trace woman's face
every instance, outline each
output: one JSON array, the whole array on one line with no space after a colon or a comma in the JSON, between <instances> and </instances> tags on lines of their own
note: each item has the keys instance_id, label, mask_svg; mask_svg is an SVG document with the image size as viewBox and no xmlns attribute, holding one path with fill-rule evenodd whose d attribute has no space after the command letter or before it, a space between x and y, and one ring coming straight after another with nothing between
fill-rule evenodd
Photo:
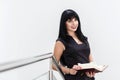
<instances>
[{"instance_id":1,"label":"woman's face","mask_svg":"<svg viewBox=\"0 0 120 80\"><path fill-rule=\"evenodd\" d=\"M75 32L77 30L78 26L78 20L75 18L71 18L73 19L69 19L66 21L66 25L67 31L70 31Z\"/></svg>"}]
</instances>

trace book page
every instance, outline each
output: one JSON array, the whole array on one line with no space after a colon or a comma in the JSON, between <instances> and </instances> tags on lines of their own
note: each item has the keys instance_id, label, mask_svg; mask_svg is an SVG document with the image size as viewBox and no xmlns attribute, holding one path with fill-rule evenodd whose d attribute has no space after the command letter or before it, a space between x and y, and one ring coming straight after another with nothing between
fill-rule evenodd
<instances>
[{"instance_id":1,"label":"book page","mask_svg":"<svg viewBox=\"0 0 120 80\"><path fill-rule=\"evenodd\" d=\"M82 64L78 63L78 64L81 68L82 70L85 69L94 69L96 73L97 72L101 72L105 70L108 66L109 65L98 65L94 63L86 63Z\"/></svg>"}]
</instances>

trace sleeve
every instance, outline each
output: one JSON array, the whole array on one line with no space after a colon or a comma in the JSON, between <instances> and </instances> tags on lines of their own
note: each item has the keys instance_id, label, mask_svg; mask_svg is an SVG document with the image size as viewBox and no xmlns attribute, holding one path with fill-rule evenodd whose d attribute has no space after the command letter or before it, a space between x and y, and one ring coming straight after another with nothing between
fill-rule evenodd
<instances>
[{"instance_id":1,"label":"sleeve","mask_svg":"<svg viewBox=\"0 0 120 80\"><path fill-rule=\"evenodd\" d=\"M66 49L66 43L63 39L59 38L55 41L57 42L58 41L62 42Z\"/></svg>"}]
</instances>

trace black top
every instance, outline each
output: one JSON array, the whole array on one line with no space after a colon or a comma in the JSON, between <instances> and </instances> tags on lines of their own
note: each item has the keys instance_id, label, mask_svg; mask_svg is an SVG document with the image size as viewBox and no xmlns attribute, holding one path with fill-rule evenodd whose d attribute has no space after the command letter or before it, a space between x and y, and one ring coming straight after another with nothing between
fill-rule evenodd
<instances>
[{"instance_id":1,"label":"black top","mask_svg":"<svg viewBox=\"0 0 120 80\"><path fill-rule=\"evenodd\" d=\"M78 44L70 35L69 37L69 41L63 40L62 38L58 38L57 41L61 41L64 45L65 46L65 50L64 50L62 55L60 59L61 64L68 67L68 68L72 68L74 64L75 65L76 64L77 65L79 63L88 63L89 61L89 59L90 49L89 44L87 40L85 43ZM78 77L73 78L72 76L70 79L67 79L71 76L69 74L69 77L65 79L68 80L77 80L76 78L77 78ZM79 76L79 78L77 79L80 80L81 78L80 77L80 73ZM81 71L77 71L81 73L82 72L84 71L79 70Z\"/></svg>"}]
</instances>

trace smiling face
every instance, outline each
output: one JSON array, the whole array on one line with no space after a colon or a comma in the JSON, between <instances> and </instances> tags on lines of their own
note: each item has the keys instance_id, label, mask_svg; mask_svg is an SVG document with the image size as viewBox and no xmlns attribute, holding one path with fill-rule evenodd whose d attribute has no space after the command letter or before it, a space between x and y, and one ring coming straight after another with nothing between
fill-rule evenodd
<instances>
[{"instance_id":1,"label":"smiling face","mask_svg":"<svg viewBox=\"0 0 120 80\"><path fill-rule=\"evenodd\" d=\"M75 18L70 18L72 19L68 19L65 24L66 24L66 28L68 32L75 32L77 30L78 26L78 20Z\"/></svg>"}]
</instances>

